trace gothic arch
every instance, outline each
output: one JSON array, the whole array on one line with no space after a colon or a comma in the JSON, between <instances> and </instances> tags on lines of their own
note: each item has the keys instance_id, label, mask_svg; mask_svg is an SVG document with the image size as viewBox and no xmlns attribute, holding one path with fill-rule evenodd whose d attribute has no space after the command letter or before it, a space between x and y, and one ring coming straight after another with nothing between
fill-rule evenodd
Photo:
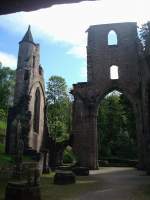
<instances>
[{"instance_id":1,"label":"gothic arch","mask_svg":"<svg viewBox=\"0 0 150 200\"><path fill-rule=\"evenodd\" d=\"M132 106L135 113L136 115L137 110L137 106L138 102L135 101L132 95L132 93L131 95L128 90L127 92L126 90L119 87L120 86L115 87L117 86L113 87L113 86L109 88L107 88L101 93L102 94L97 97L97 102L96 106L99 106L100 103L105 96L115 90L116 90L121 93L124 94L127 99L128 99Z\"/></svg>"},{"instance_id":2,"label":"gothic arch","mask_svg":"<svg viewBox=\"0 0 150 200\"><path fill-rule=\"evenodd\" d=\"M38 87L40 88L43 96L45 99L45 91L43 87L43 83L42 85L41 81L37 80L35 80L30 89L29 93L31 96L31 93L33 89L33 88Z\"/></svg>"}]
</instances>

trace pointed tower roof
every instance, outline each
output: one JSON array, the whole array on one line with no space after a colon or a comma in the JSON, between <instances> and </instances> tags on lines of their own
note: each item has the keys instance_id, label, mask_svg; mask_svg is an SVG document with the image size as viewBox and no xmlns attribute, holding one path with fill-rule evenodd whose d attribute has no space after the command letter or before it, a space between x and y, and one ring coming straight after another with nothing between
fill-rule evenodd
<instances>
[{"instance_id":1,"label":"pointed tower roof","mask_svg":"<svg viewBox=\"0 0 150 200\"><path fill-rule=\"evenodd\" d=\"M27 42L34 43L31 31L30 29L31 29L30 25L29 24L28 29L23 38L21 42Z\"/></svg>"}]
</instances>

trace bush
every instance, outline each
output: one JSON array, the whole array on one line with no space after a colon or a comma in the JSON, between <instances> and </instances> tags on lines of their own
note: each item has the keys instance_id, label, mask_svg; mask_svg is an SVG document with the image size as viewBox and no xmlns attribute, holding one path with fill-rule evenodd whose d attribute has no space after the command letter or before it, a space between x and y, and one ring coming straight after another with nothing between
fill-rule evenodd
<instances>
[{"instance_id":1,"label":"bush","mask_svg":"<svg viewBox=\"0 0 150 200\"><path fill-rule=\"evenodd\" d=\"M63 163L66 163L64 164L69 163L74 163L76 161L75 157L71 148L66 148L64 152L63 159Z\"/></svg>"}]
</instances>

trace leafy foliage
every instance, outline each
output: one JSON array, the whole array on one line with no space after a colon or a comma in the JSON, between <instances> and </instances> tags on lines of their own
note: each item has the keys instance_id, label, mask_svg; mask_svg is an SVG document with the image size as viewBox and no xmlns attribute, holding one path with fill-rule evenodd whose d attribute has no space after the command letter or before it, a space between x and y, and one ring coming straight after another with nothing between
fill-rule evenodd
<instances>
[{"instance_id":1,"label":"leafy foliage","mask_svg":"<svg viewBox=\"0 0 150 200\"><path fill-rule=\"evenodd\" d=\"M7 114L8 108L11 104L12 105L14 89L15 81L15 71L11 69L8 67L3 67L1 63L0 64L0 135L4 135L5 134L5 130L7 125Z\"/></svg>"},{"instance_id":2,"label":"leafy foliage","mask_svg":"<svg viewBox=\"0 0 150 200\"><path fill-rule=\"evenodd\" d=\"M6 112L2 109L0 109L0 136L5 135L6 125L7 116Z\"/></svg>"},{"instance_id":3,"label":"leafy foliage","mask_svg":"<svg viewBox=\"0 0 150 200\"><path fill-rule=\"evenodd\" d=\"M69 97L67 92L67 88L65 80L61 77L57 76L51 76L47 84L47 109L48 125L50 133L53 137L54 138L58 141L64 140L68 138L70 129L71 113L71 105Z\"/></svg>"},{"instance_id":4,"label":"leafy foliage","mask_svg":"<svg viewBox=\"0 0 150 200\"><path fill-rule=\"evenodd\" d=\"M136 152L136 134L135 121L133 111L129 101L122 94L120 95L113 94L108 96L104 99L100 105L98 113L98 123L99 145L99 151L100 159L103 157L113 157L124 158L128 158L132 159L137 157Z\"/></svg>"},{"instance_id":5,"label":"leafy foliage","mask_svg":"<svg viewBox=\"0 0 150 200\"><path fill-rule=\"evenodd\" d=\"M63 162L66 163L72 163L76 161L75 154L74 156L73 152L71 148L69 149L70 148L66 148L63 155Z\"/></svg>"},{"instance_id":6,"label":"leafy foliage","mask_svg":"<svg viewBox=\"0 0 150 200\"><path fill-rule=\"evenodd\" d=\"M50 104L54 104L58 102L63 101L66 97L67 99L67 86L64 78L63 78L59 76L51 76L49 79L48 83L47 84L47 100Z\"/></svg>"},{"instance_id":7,"label":"leafy foliage","mask_svg":"<svg viewBox=\"0 0 150 200\"><path fill-rule=\"evenodd\" d=\"M147 44L150 44L150 22L146 22L148 23L143 24L140 30L140 34L139 32L140 38L144 47L145 48Z\"/></svg>"},{"instance_id":8,"label":"leafy foliage","mask_svg":"<svg viewBox=\"0 0 150 200\"><path fill-rule=\"evenodd\" d=\"M0 109L4 109L2 110L7 111L8 107L8 106L12 105L13 95L14 91L15 79L15 71L11 69L8 67L2 67L2 65L0 65Z\"/></svg>"}]
</instances>

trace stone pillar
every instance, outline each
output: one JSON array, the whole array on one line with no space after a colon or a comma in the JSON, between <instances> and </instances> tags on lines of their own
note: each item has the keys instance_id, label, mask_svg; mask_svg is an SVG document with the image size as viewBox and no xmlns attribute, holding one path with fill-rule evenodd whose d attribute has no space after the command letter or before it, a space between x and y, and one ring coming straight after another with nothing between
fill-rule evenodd
<instances>
[{"instance_id":1,"label":"stone pillar","mask_svg":"<svg viewBox=\"0 0 150 200\"><path fill-rule=\"evenodd\" d=\"M136 104L135 113L136 124L137 140L137 145L138 157L139 161L138 164L138 168L143 170L144 168L145 170L145 145L144 130L144 125L143 112L141 104L141 102Z\"/></svg>"},{"instance_id":2,"label":"stone pillar","mask_svg":"<svg viewBox=\"0 0 150 200\"><path fill-rule=\"evenodd\" d=\"M146 170L149 175L150 173L150 90L149 92L150 88L150 84L149 84L145 85L145 86L143 90L143 100L142 104L143 118L143 135L142 135L144 139L144 165Z\"/></svg>"},{"instance_id":3,"label":"stone pillar","mask_svg":"<svg viewBox=\"0 0 150 200\"><path fill-rule=\"evenodd\" d=\"M97 164L97 158L98 160L97 151L97 141L98 143L97 136L97 118L95 110L94 105L90 104L91 103L86 104L80 98L76 97L73 107L73 125L72 129L73 139L73 150L75 153L79 166L84 167L88 167L91 169L96 169L98 165Z\"/></svg>"},{"instance_id":4,"label":"stone pillar","mask_svg":"<svg viewBox=\"0 0 150 200\"><path fill-rule=\"evenodd\" d=\"M85 119L85 125L86 123L85 127L86 135L87 149L88 155L87 159L88 163L88 167L91 169L97 169L98 167L98 145L97 128L97 117L96 112L92 112L94 111L90 112L89 112Z\"/></svg>"},{"instance_id":5,"label":"stone pillar","mask_svg":"<svg viewBox=\"0 0 150 200\"><path fill-rule=\"evenodd\" d=\"M88 150L87 147L86 135L85 126L85 113L83 101L78 97L76 95L75 98L73 105L73 113L72 126L73 144L73 150L74 152L79 166L86 166L88 165L87 158L88 157L87 150Z\"/></svg>"},{"instance_id":6,"label":"stone pillar","mask_svg":"<svg viewBox=\"0 0 150 200\"><path fill-rule=\"evenodd\" d=\"M49 165L48 160L49 162L49 155L48 151L44 151L43 154L43 174L45 174L49 173Z\"/></svg>"}]
</instances>

